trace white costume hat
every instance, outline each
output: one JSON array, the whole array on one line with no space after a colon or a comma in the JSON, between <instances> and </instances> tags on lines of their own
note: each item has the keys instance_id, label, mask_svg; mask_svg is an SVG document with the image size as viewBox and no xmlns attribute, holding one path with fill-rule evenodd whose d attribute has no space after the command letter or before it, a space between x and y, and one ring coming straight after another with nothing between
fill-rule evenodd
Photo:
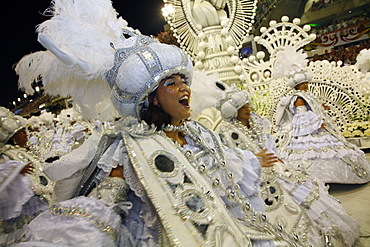
<instances>
[{"instance_id":1,"label":"white costume hat","mask_svg":"<svg viewBox=\"0 0 370 247\"><path fill-rule=\"evenodd\" d=\"M124 117L131 115L140 119L140 112L143 107L148 95L157 88L160 81L173 74L180 74L185 76L191 84L193 67L190 58L186 55L184 51L173 45L162 44L152 38L147 36L130 33L131 37L126 40L132 43L132 46L124 48L117 49L113 68L107 74L107 79L112 89L112 101L120 115Z\"/></svg>"},{"instance_id":2,"label":"white costume hat","mask_svg":"<svg viewBox=\"0 0 370 247\"><path fill-rule=\"evenodd\" d=\"M288 77L288 86L292 88L302 83L312 81L312 75L307 69L307 65L308 61L307 59L307 54L303 53L302 50L296 52L296 48L291 46L286 46L284 51L278 51L274 65L272 76L274 78Z\"/></svg>"},{"instance_id":3,"label":"white costume hat","mask_svg":"<svg viewBox=\"0 0 370 247\"><path fill-rule=\"evenodd\" d=\"M250 96L248 92L244 90L241 90L235 86L235 85L231 87L226 87L224 84L223 87L224 89L225 87L226 97L220 100L217 107L220 110L222 118L226 121L230 122L233 119L237 117L238 113L238 111L241 107L250 102Z\"/></svg>"},{"instance_id":4,"label":"white costume hat","mask_svg":"<svg viewBox=\"0 0 370 247\"><path fill-rule=\"evenodd\" d=\"M21 129L25 127L27 122L23 117L16 115L4 107L0 107L0 147L7 143L10 138L17 132Z\"/></svg>"},{"instance_id":5,"label":"white costume hat","mask_svg":"<svg viewBox=\"0 0 370 247\"><path fill-rule=\"evenodd\" d=\"M240 108L250 101L250 95L246 90L242 90L238 88L234 85L230 87L221 81L219 79L217 74L208 75L203 71L195 71L193 83L191 88L192 92L192 99L190 103L191 107L192 108L196 109L195 113L192 112L192 116L197 117L205 109L214 107L220 111L222 118L226 121L231 121L232 119L237 117L238 111Z\"/></svg>"},{"instance_id":6,"label":"white costume hat","mask_svg":"<svg viewBox=\"0 0 370 247\"><path fill-rule=\"evenodd\" d=\"M47 125L45 126L49 126L53 125L53 121L55 117L55 114L54 114L50 112L43 112L39 117L42 124Z\"/></svg>"}]
</instances>

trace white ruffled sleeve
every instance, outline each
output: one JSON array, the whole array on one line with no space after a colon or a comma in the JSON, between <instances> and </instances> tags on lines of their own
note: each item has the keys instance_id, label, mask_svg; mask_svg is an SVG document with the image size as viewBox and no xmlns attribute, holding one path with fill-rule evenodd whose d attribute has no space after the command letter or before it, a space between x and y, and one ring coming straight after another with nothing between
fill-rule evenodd
<instances>
[{"instance_id":1,"label":"white ruffled sleeve","mask_svg":"<svg viewBox=\"0 0 370 247\"><path fill-rule=\"evenodd\" d=\"M80 147L63 156L58 160L50 164L45 167L44 172L51 180L56 182L54 187L53 200L57 202L69 199L72 197L84 174L80 172L88 166L95 155L97 151L99 141L101 137L98 133L93 133Z\"/></svg>"},{"instance_id":2,"label":"white ruffled sleeve","mask_svg":"<svg viewBox=\"0 0 370 247\"><path fill-rule=\"evenodd\" d=\"M298 106L296 109L296 113L293 117L292 123L293 127L293 129L292 136L295 137L299 136L303 136L314 133L314 132L318 131L321 126L323 122L315 113L310 110L306 110L306 106Z\"/></svg>"},{"instance_id":3,"label":"white ruffled sleeve","mask_svg":"<svg viewBox=\"0 0 370 247\"><path fill-rule=\"evenodd\" d=\"M29 178L25 176L20 174L20 172L27 163L23 163L18 161L10 160L0 164L0 220L6 220L12 218L17 217L21 214L23 206L35 195L31 188L31 182Z\"/></svg>"},{"instance_id":4,"label":"white ruffled sleeve","mask_svg":"<svg viewBox=\"0 0 370 247\"><path fill-rule=\"evenodd\" d=\"M273 136L269 134L265 134L266 140L264 144L264 147L268 149L268 152L272 152L276 155L278 154L278 150L275 145L275 140Z\"/></svg>"},{"instance_id":5,"label":"white ruffled sleeve","mask_svg":"<svg viewBox=\"0 0 370 247\"><path fill-rule=\"evenodd\" d=\"M123 166L123 170L125 181L129 187L135 194L137 196L144 199L145 191L144 187L141 184L134 171L129 158L127 154L127 149L126 151L125 145L122 139L118 139L113 143L111 144L101 157L98 162L98 167L102 169L108 173L114 168L118 166Z\"/></svg>"},{"instance_id":6,"label":"white ruffled sleeve","mask_svg":"<svg viewBox=\"0 0 370 247\"><path fill-rule=\"evenodd\" d=\"M259 161L253 153L249 151L238 149L234 150L226 147L224 147L225 156L229 171L234 174L234 179L238 184L242 193L255 210L261 212L265 212L264 204L260 195L260 180L261 166ZM233 212L235 216L238 212ZM241 216L244 213L240 212Z\"/></svg>"},{"instance_id":7,"label":"white ruffled sleeve","mask_svg":"<svg viewBox=\"0 0 370 247\"><path fill-rule=\"evenodd\" d=\"M44 172L52 181L57 181L71 177L74 174L78 171L83 169L87 167L92 159L93 159L96 153L101 136L101 135L97 133L93 133L80 147L63 156L58 160L45 167Z\"/></svg>"}]
</instances>

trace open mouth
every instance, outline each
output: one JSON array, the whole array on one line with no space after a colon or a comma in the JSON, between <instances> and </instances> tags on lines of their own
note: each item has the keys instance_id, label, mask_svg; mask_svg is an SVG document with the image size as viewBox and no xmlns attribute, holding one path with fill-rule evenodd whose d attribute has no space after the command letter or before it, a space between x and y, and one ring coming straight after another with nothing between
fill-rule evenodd
<instances>
[{"instance_id":1,"label":"open mouth","mask_svg":"<svg viewBox=\"0 0 370 247\"><path fill-rule=\"evenodd\" d=\"M189 107L189 96L185 95L181 97L179 101L180 104L184 106Z\"/></svg>"}]
</instances>

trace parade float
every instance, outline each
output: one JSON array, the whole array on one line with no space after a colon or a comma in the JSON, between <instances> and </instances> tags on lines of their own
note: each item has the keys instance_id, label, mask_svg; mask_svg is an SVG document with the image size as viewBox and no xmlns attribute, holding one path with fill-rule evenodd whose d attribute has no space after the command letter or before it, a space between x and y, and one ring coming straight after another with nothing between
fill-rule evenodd
<instances>
[{"instance_id":1,"label":"parade float","mask_svg":"<svg viewBox=\"0 0 370 247\"><path fill-rule=\"evenodd\" d=\"M316 40L316 34L310 34L311 29L309 25L300 26L301 21L298 17L290 21L288 16L283 16L279 22L274 20L270 21L269 27L260 27L260 35L254 37L252 33L255 14L256 1L239 1L235 0L217 1L164 0L165 6L164 16L180 46L191 56L197 70L203 70L209 75L217 74L220 80L229 85L236 84L239 88L248 90L252 96L254 111L270 120L273 126L277 106L280 98L290 94L291 90L287 85L287 78L274 79L271 75L273 70L277 52L284 50L286 46L293 46L296 50L303 49ZM308 89L322 102L331 108L326 112L330 115L344 135L357 145L364 148L369 147L369 125L370 109L369 105L370 85L369 76L354 65L344 66L341 61L333 62L322 60L308 63L308 70L314 75ZM215 108L204 110L197 119L212 129L216 129L222 120L220 114ZM239 52L245 43L252 44L253 53L246 58L239 57Z\"/></svg>"}]
</instances>

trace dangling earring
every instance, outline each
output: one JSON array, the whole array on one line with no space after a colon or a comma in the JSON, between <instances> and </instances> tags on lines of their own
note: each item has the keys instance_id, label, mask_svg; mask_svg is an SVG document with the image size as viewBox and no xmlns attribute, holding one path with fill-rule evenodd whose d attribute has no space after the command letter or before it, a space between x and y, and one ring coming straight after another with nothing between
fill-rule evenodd
<instances>
[{"instance_id":1,"label":"dangling earring","mask_svg":"<svg viewBox=\"0 0 370 247\"><path fill-rule=\"evenodd\" d=\"M159 108L161 108L159 103L157 99L154 98L153 103L153 104Z\"/></svg>"}]
</instances>

